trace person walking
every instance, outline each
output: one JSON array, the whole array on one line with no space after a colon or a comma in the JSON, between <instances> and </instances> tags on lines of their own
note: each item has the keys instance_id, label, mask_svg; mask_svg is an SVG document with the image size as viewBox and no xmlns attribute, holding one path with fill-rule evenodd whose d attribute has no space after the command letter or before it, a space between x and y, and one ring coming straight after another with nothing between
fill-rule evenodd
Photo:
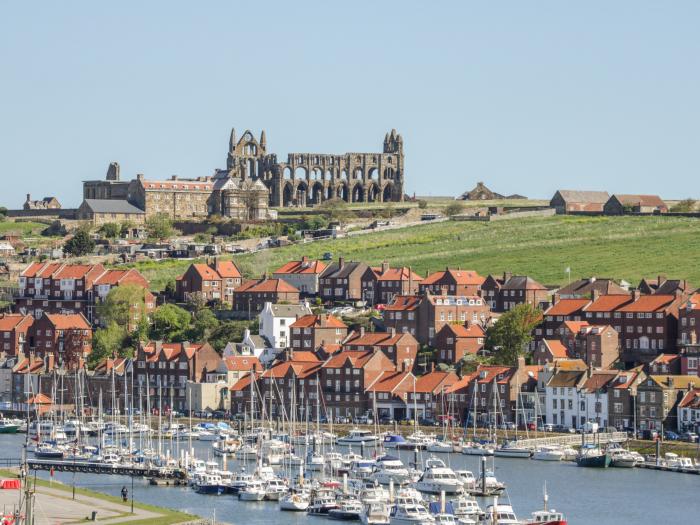
<instances>
[{"instance_id":1,"label":"person walking","mask_svg":"<svg viewBox=\"0 0 700 525\"><path fill-rule=\"evenodd\" d=\"M123 486L121 490L121 494L123 502L127 502L128 498L128 491L126 487L127 486Z\"/></svg>"}]
</instances>

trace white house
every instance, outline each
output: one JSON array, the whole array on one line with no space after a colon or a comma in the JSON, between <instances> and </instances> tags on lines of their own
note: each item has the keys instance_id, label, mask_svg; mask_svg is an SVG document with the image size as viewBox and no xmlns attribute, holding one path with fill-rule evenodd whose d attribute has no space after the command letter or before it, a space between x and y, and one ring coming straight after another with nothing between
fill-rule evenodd
<instances>
[{"instance_id":1,"label":"white house","mask_svg":"<svg viewBox=\"0 0 700 525\"><path fill-rule=\"evenodd\" d=\"M691 390L688 390L678 405L678 415L677 419L678 423L678 431L683 432L687 430L697 432L700 428L700 388L696 388Z\"/></svg>"},{"instance_id":2,"label":"white house","mask_svg":"<svg viewBox=\"0 0 700 525\"><path fill-rule=\"evenodd\" d=\"M593 371L582 386L579 393L579 408L578 421L580 426L587 422L594 422L598 424L599 428L605 428L609 426L608 416L609 418L608 388L612 387L618 374L618 371L610 371L603 370L599 371Z\"/></svg>"},{"instance_id":3,"label":"white house","mask_svg":"<svg viewBox=\"0 0 700 525\"><path fill-rule=\"evenodd\" d=\"M274 304L270 302L266 302L263 309L258 316L259 322L259 335L267 340L271 349L280 350L287 348L290 340L290 331L289 327L296 319L305 315L312 314L312 310L307 302L298 305L288 304Z\"/></svg>"},{"instance_id":4,"label":"white house","mask_svg":"<svg viewBox=\"0 0 700 525\"><path fill-rule=\"evenodd\" d=\"M545 387L545 422L557 425L564 425L573 428L578 428L580 423L580 388L587 379L585 370L554 370Z\"/></svg>"}]
</instances>

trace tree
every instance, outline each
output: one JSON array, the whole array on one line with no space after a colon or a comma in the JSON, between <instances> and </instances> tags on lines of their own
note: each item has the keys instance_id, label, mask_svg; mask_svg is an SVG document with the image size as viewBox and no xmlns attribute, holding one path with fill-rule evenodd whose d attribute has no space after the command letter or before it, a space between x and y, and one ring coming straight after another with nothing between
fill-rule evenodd
<instances>
[{"instance_id":1,"label":"tree","mask_svg":"<svg viewBox=\"0 0 700 525\"><path fill-rule=\"evenodd\" d=\"M221 352L229 342L238 342L242 341L244 331L247 327L252 333L258 331L258 320L252 321L227 321L221 322L217 328L213 330L208 338L208 342L216 351Z\"/></svg>"},{"instance_id":2,"label":"tree","mask_svg":"<svg viewBox=\"0 0 700 525\"><path fill-rule=\"evenodd\" d=\"M323 212L327 216L330 221L334 221L342 224L352 217L353 213L348 208L348 204L340 198L334 198L324 202L316 207L316 209Z\"/></svg>"},{"instance_id":3,"label":"tree","mask_svg":"<svg viewBox=\"0 0 700 525\"><path fill-rule=\"evenodd\" d=\"M671 207L670 211L678 213L688 212L692 212L696 210L697 201L691 198L687 198L678 202L678 203Z\"/></svg>"},{"instance_id":4,"label":"tree","mask_svg":"<svg viewBox=\"0 0 700 525\"><path fill-rule=\"evenodd\" d=\"M64 253L78 257L80 257L92 253L95 247L95 243L86 228L80 228L71 239L67 240L63 248Z\"/></svg>"},{"instance_id":5,"label":"tree","mask_svg":"<svg viewBox=\"0 0 700 525\"><path fill-rule=\"evenodd\" d=\"M96 330L93 337L92 346L92 351L88 358L88 364L93 367L106 358L117 357L123 350L128 335L124 326L112 321L104 328Z\"/></svg>"},{"instance_id":6,"label":"tree","mask_svg":"<svg viewBox=\"0 0 700 525\"><path fill-rule=\"evenodd\" d=\"M219 327L219 321L211 310L207 308L198 310L194 315L192 329L190 330L189 339L193 341L203 341L208 339L210 335Z\"/></svg>"},{"instance_id":7,"label":"tree","mask_svg":"<svg viewBox=\"0 0 700 525\"><path fill-rule=\"evenodd\" d=\"M158 307L152 315L152 321L151 338L171 342L180 342L185 340L191 328L192 320L191 314L186 310L170 303L165 305Z\"/></svg>"},{"instance_id":8,"label":"tree","mask_svg":"<svg viewBox=\"0 0 700 525\"><path fill-rule=\"evenodd\" d=\"M532 331L541 322L542 312L528 304L520 304L503 314L492 326L487 329L486 346L493 354L492 359L493 363L508 366L515 366L519 357L525 354L528 345L532 339Z\"/></svg>"},{"instance_id":9,"label":"tree","mask_svg":"<svg viewBox=\"0 0 700 525\"><path fill-rule=\"evenodd\" d=\"M449 217L451 217L459 214L463 211L464 207L463 203L457 202L453 202L444 208L444 214Z\"/></svg>"},{"instance_id":10,"label":"tree","mask_svg":"<svg viewBox=\"0 0 700 525\"><path fill-rule=\"evenodd\" d=\"M171 237L174 232L171 220L167 214L163 213L157 213L150 217L146 221L146 227L149 237L160 240L165 240Z\"/></svg>"},{"instance_id":11,"label":"tree","mask_svg":"<svg viewBox=\"0 0 700 525\"><path fill-rule=\"evenodd\" d=\"M169 279L164 288L164 292L168 298L174 298L176 294L176 284L175 280Z\"/></svg>"},{"instance_id":12,"label":"tree","mask_svg":"<svg viewBox=\"0 0 700 525\"><path fill-rule=\"evenodd\" d=\"M116 238L120 235L121 231L121 226L116 223L105 223L100 227L100 231L105 238L112 239Z\"/></svg>"},{"instance_id":13,"label":"tree","mask_svg":"<svg viewBox=\"0 0 700 525\"><path fill-rule=\"evenodd\" d=\"M113 322L130 330L134 324L134 320L139 320L144 319L146 315L145 294L145 289L135 284L126 284L114 287L110 290L105 299L98 307L98 314L102 324L106 326Z\"/></svg>"}]
</instances>

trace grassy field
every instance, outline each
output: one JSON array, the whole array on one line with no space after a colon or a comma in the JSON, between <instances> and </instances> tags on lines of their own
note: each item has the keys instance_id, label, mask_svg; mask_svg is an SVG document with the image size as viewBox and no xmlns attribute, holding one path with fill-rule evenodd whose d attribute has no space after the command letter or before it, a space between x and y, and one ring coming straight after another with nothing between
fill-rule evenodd
<instances>
[{"instance_id":1,"label":"grassy field","mask_svg":"<svg viewBox=\"0 0 700 525\"><path fill-rule=\"evenodd\" d=\"M565 269L570 266L572 279L584 276L613 277L635 283L644 276L653 277L660 273L669 277L686 278L696 284L700 283L700 266L696 263L700 252L700 222L696 219L673 217L586 217L554 216L487 223L475 222L451 222L425 225L346 238L291 246L235 257L247 276L258 276L275 269L285 261L307 255L313 258L330 251L335 259L342 254L348 260L360 260L373 264L386 260L395 265L407 265L422 274L449 266L473 269L484 275L506 271L530 275L544 284L565 284L567 280ZM159 289L186 269L189 261L137 262L136 267Z\"/></svg>"},{"instance_id":2,"label":"grassy field","mask_svg":"<svg viewBox=\"0 0 700 525\"><path fill-rule=\"evenodd\" d=\"M17 222L6 220L1 222L0 223L0 235L13 234L23 237L39 236L42 230L47 229L47 224L35 222Z\"/></svg>"}]
</instances>

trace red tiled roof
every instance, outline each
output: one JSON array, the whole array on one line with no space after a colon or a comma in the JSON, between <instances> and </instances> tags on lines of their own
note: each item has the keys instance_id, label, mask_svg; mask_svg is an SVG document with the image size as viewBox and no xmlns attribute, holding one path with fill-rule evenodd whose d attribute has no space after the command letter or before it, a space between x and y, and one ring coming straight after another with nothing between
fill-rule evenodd
<instances>
[{"instance_id":1,"label":"red tiled roof","mask_svg":"<svg viewBox=\"0 0 700 525\"><path fill-rule=\"evenodd\" d=\"M542 341L548 349L554 358L568 358L568 353L567 349L560 340L550 340L546 339Z\"/></svg>"},{"instance_id":2,"label":"red tiled roof","mask_svg":"<svg viewBox=\"0 0 700 525\"><path fill-rule=\"evenodd\" d=\"M333 355L323 364L323 368L343 368L348 361L353 368L362 368L375 353L371 351L344 350Z\"/></svg>"},{"instance_id":3,"label":"red tiled roof","mask_svg":"<svg viewBox=\"0 0 700 525\"><path fill-rule=\"evenodd\" d=\"M261 367L260 362L258 358L253 356L227 356L222 360L229 371L249 371L254 368L259 370Z\"/></svg>"},{"instance_id":4,"label":"red tiled roof","mask_svg":"<svg viewBox=\"0 0 700 525\"><path fill-rule=\"evenodd\" d=\"M573 321L569 320L562 323L567 329L575 335L583 328L590 326L587 321Z\"/></svg>"},{"instance_id":5,"label":"red tiled roof","mask_svg":"<svg viewBox=\"0 0 700 525\"><path fill-rule=\"evenodd\" d=\"M583 388L591 392L598 390L604 387L614 380L617 375L617 372L595 372L584 382Z\"/></svg>"},{"instance_id":6,"label":"red tiled roof","mask_svg":"<svg viewBox=\"0 0 700 525\"><path fill-rule=\"evenodd\" d=\"M128 274L131 270L110 269L107 270L95 279L94 284L98 285L101 284L106 284L113 285L119 282L122 278Z\"/></svg>"},{"instance_id":7,"label":"red tiled roof","mask_svg":"<svg viewBox=\"0 0 700 525\"><path fill-rule=\"evenodd\" d=\"M695 292L697 293L695 293L689 297L688 301L684 304L684 308L691 310L696 310L700 309L700 293Z\"/></svg>"},{"instance_id":8,"label":"red tiled roof","mask_svg":"<svg viewBox=\"0 0 700 525\"><path fill-rule=\"evenodd\" d=\"M299 261L292 261L288 262L272 273L275 274L320 274L325 270L326 266L323 262L316 260L311 260L304 258Z\"/></svg>"},{"instance_id":9,"label":"red tiled roof","mask_svg":"<svg viewBox=\"0 0 700 525\"><path fill-rule=\"evenodd\" d=\"M638 370L633 369L626 371L620 371L611 387L618 389L624 389L629 388L639 374Z\"/></svg>"},{"instance_id":10,"label":"red tiled roof","mask_svg":"<svg viewBox=\"0 0 700 525\"><path fill-rule=\"evenodd\" d=\"M249 390L251 382L251 376L250 372L239 379L230 389L232 391L242 391Z\"/></svg>"},{"instance_id":11,"label":"red tiled roof","mask_svg":"<svg viewBox=\"0 0 700 525\"><path fill-rule=\"evenodd\" d=\"M610 295L601 295L589 305L585 309L586 312L612 312L633 300L632 296L628 294L612 294Z\"/></svg>"},{"instance_id":12,"label":"red tiled roof","mask_svg":"<svg viewBox=\"0 0 700 525\"><path fill-rule=\"evenodd\" d=\"M459 285L480 285L484 282L485 278L474 271L468 270L463 270L449 269L445 269L447 270L435 272L427 276L422 282L423 285L429 285L434 284L449 276Z\"/></svg>"},{"instance_id":13,"label":"red tiled roof","mask_svg":"<svg viewBox=\"0 0 700 525\"><path fill-rule=\"evenodd\" d=\"M481 325L477 324L471 324L467 327L461 324L453 324L449 323L445 325L457 338L479 338L485 336L485 332Z\"/></svg>"},{"instance_id":14,"label":"red tiled roof","mask_svg":"<svg viewBox=\"0 0 700 525\"><path fill-rule=\"evenodd\" d=\"M406 380L410 380L412 389L413 383L413 373L406 371L385 371L365 390L369 392L379 392L392 393Z\"/></svg>"},{"instance_id":15,"label":"red tiled roof","mask_svg":"<svg viewBox=\"0 0 700 525\"><path fill-rule=\"evenodd\" d=\"M209 280L219 280L220 278L219 274L213 269L209 265L202 263L196 263L192 264L192 268L199 274L202 279Z\"/></svg>"},{"instance_id":16,"label":"red tiled roof","mask_svg":"<svg viewBox=\"0 0 700 525\"><path fill-rule=\"evenodd\" d=\"M345 342L345 345L362 346L391 346L397 344L403 336L409 335L402 333L398 333L392 334L388 332L370 332L363 335L356 333L349 339Z\"/></svg>"},{"instance_id":17,"label":"red tiled roof","mask_svg":"<svg viewBox=\"0 0 700 525\"><path fill-rule=\"evenodd\" d=\"M502 366L486 365L480 365L477 370L478 374L476 379L478 383L488 383L493 382L494 378L497 378L496 382L500 384L503 383L507 383L515 370L514 368ZM500 374L501 378L497 379Z\"/></svg>"},{"instance_id":18,"label":"red tiled roof","mask_svg":"<svg viewBox=\"0 0 700 525\"><path fill-rule=\"evenodd\" d=\"M4 314L0 316L0 331L9 331L14 329L24 321L25 319L29 321L30 325L34 318L30 315L14 314Z\"/></svg>"},{"instance_id":19,"label":"red tiled roof","mask_svg":"<svg viewBox=\"0 0 700 525\"><path fill-rule=\"evenodd\" d=\"M300 317L289 327L298 328L347 328L347 325L333 315L318 315L311 314Z\"/></svg>"},{"instance_id":20,"label":"red tiled roof","mask_svg":"<svg viewBox=\"0 0 700 525\"><path fill-rule=\"evenodd\" d=\"M52 404L53 402L51 398L46 395L42 393L37 393L37 394L31 397L27 400L27 404Z\"/></svg>"},{"instance_id":21,"label":"red tiled roof","mask_svg":"<svg viewBox=\"0 0 700 525\"><path fill-rule=\"evenodd\" d=\"M308 351L294 351L293 354L292 362L302 362L319 363L320 359L316 355L314 352Z\"/></svg>"},{"instance_id":22,"label":"red tiled roof","mask_svg":"<svg viewBox=\"0 0 700 525\"><path fill-rule=\"evenodd\" d=\"M657 363L662 364L671 364L675 361L681 357L677 354L660 354L652 360L652 365Z\"/></svg>"},{"instance_id":23,"label":"red tiled roof","mask_svg":"<svg viewBox=\"0 0 700 525\"><path fill-rule=\"evenodd\" d=\"M657 207L666 207L665 203L658 195L643 195L621 194L614 194L613 197L616 197L619 202L624 205L656 206Z\"/></svg>"},{"instance_id":24,"label":"red tiled roof","mask_svg":"<svg viewBox=\"0 0 700 525\"><path fill-rule=\"evenodd\" d=\"M637 300L618 309L621 312L640 312L660 312L673 303L676 298L674 295L645 295L640 297Z\"/></svg>"},{"instance_id":25,"label":"red tiled roof","mask_svg":"<svg viewBox=\"0 0 700 525\"><path fill-rule=\"evenodd\" d=\"M240 278L241 274L238 268L233 261L229 260L221 261L217 260L214 264L214 268L215 270L221 278Z\"/></svg>"},{"instance_id":26,"label":"red tiled roof","mask_svg":"<svg viewBox=\"0 0 700 525\"><path fill-rule=\"evenodd\" d=\"M447 389L459 379L454 372L433 371L417 378L415 389L416 392L425 393L436 393Z\"/></svg>"},{"instance_id":27,"label":"red tiled roof","mask_svg":"<svg viewBox=\"0 0 700 525\"><path fill-rule=\"evenodd\" d=\"M279 293L298 293L300 290L281 279L266 279L262 280L251 280L244 283L233 292L236 293L247 292L260 293L266 292Z\"/></svg>"},{"instance_id":28,"label":"red tiled roof","mask_svg":"<svg viewBox=\"0 0 700 525\"><path fill-rule=\"evenodd\" d=\"M184 343L161 343L161 348L160 353L157 350L156 342L151 341L146 345L144 347L144 352L146 355L147 361L158 361L161 352L163 354L167 361L171 361L179 357L183 350L188 359L191 359L193 355L203 347L203 344L194 344L190 343L187 347L184 347Z\"/></svg>"},{"instance_id":29,"label":"red tiled roof","mask_svg":"<svg viewBox=\"0 0 700 525\"><path fill-rule=\"evenodd\" d=\"M479 375L476 371L464 376L456 382L451 385L447 390L447 394L455 393L463 389L468 388L472 381Z\"/></svg>"},{"instance_id":30,"label":"red tiled roof","mask_svg":"<svg viewBox=\"0 0 700 525\"><path fill-rule=\"evenodd\" d=\"M570 299L562 299L545 311L544 315L551 316L561 316L570 315L581 310L591 302L587 299L568 298Z\"/></svg>"},{"instance_id":31,"label":"red tiled roof","mask_svg":"<svg viewBox=\"0 0 700 525\"><path fill-rule=\"evenodd\" d=\"M410 311L414 310L419 306L422 296L414 295L399 295L394 297L393 301L389 304L387 304L384 310L387 311Z\"/></svg>"},{"instance_id":32,"label":"red tiled roof","mask_svg":"<svg viewBox=\"0 0 700 525\"><path fill-rule=\"evenodd\" d=\"M421 282L423 278L411 270L407 267L393 268L389 268L384 272L382 274L382 267L372 268L377 275L377 281L406 281L410 280L417 283Z\"/></svg>"},{"instance_id":33,"label":"red tiled roof","mask_svg":"<svg viewBox=\"0 0 700 525\"><path fill-rule=\"evenodd\" d=\"M687 408L700 409L700 388L694 388L686 393L680 402L679 405L680 408Z\"/></svg>"},{"instance_id":34,"label":"red tiled roof","mask_svg":"<svg viewBox=\"0 0 700 525\"><path fill-rule=\"evenodd\" d=\"M80 279L85 277L89 272L96 267L93 265L81 265L76 264L72 265L66 265L62 268L53 274L53 278L60 279Z\"/></svg>"},{"instance_id":35,"label":"red tiled roof","mask_svg":"<svg viewBox=\"0 0 700 525\"><path fill-rule=\"evenodd\" d=\"M85 317L80 313L78 314L44 314L56 330L69 330L74 329L87 330L91 330L91 326Z\"/></svg>"}]
</instances>

